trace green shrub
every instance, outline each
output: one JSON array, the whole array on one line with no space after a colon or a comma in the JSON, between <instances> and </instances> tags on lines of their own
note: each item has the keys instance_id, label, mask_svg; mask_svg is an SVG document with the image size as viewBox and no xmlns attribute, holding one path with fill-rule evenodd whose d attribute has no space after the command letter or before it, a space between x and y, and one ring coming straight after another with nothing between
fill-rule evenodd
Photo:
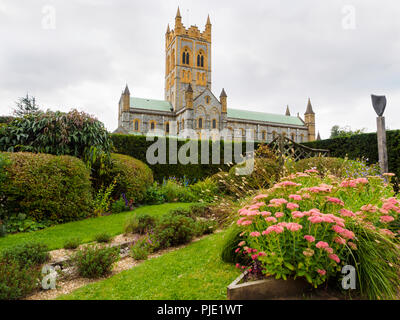
<instances>
[{"instance_id":1,"label":"green shrub","mask_svg":"<svg viewBox=\"0 0 400 320\"><path fill-rule=\"evenodd\" d=\"M217 221L210 219L206 219L202 218L195 221L195 235L199 236L212 233L217 229L218 225Z\"/></svg>"},{"instance_id":2,"label":"green shrub","mask_svg":"<svg viewBox=\"0 0 400 320\"><path fill-rule=\"evenodd\" d=\"M103 214L108 212L110 207L111 201L111 196L116 184L115 180L107 187L102 186L99 190L98 190L93 202L94 204L94 211L95 215L99 216Z\"/></svg>"},{"instance_id":3,"label":"green shrub","mask_svg":"<svg viewBox=\"0 0 400 320\"><path fill-rule=\"evenodd\" d=\"M112 238L113 237L109 234L105 232L103 232L96 235L95 234L94 240L99 243L107 243L111 242Z\"/></svg>"},{"instance_id":4,"label":"green shrub","mask_svg":"<svg viewBox=\"0 0 400 320\"><path fill-rule=\"evenodd\" d=\"M86 278L98 278L104 276L108 274L112 271L113 266L119 259L119 247L107 247L103 248L95 246L88 246L78 251L72 256L72 260L73 264L77 267L79 275Z\"/></svg>"},{"instance_id":5,"label":"green shrub","mask_svg":"<svg viewBox=\"0 0 400 320\"><path fill-rule=\"evenodd\" d=\"M174 179L169 179L164 181L160 187L161 192L164 196L167 202L189 202L194 201L194 196L188 188L184 186Z\"/></svg>"},{"instance_id":6,"label":"green shrub","mask_svg":"<svg viewBox=\"0 0 400 320\"><path fill-rule=\"evenodd\" d=\"M66 240L64 243L64 249L75 249L79 247L82 242L83 241L79 238L73 238Z\"/></svg>"},{"instance_id":7,"label":"green shrub","mask_svg":"<svg viewBox=\"0 0 400 320\"><path fill-rule=\"evenodd\" d=\"M7 233L6 228L6 227L0 220L0 238L3 237L5 237Z\"/></svg>"},{"instance_id":8,"label":"green shrub","mask_svg":"<svg viewBox=\"0 0 400 320\"><path fill-rule=\"evenodd\" d=\"M170 211L169 212L170 215L180 215L194 219L195 219L195 216L190 209L191 208L177 208Z\"/></svg>"},{"instance_id":9,"label":"green shrub","mask_svg":"<svg viewBox=\"0 0 400 320\"><path fill-rule=\"evenodd\" d=\"M1 256L1 260L8 262L14 261L21 266L36 266L44 263L50 259L47 245L39 243L26 243L7 248L3 251Z\"/></svg>"},{"instance_id":10,"label":"green shrub","mask_svg":"<svg viewBox=\"0 0 400 320\"><path fill-rule=\"evenodd\" d=\"M145 213L139 213L141 214L136 214L126 220L124 227L124 233L126 234L131 233L135 233L144 234L154 228L154 227L156 223L156 218L149 214Z\"/></svg>"},{"instance_id":11,"label":"green shrub","mask_svg":"<svg viewBox=\"0 0 400 320\"><path fill-rule=\"evenodd\" d=\"M190 209L191 213L196 217L205 217L206 214L208 210L208 205L204 203L196 203L192 205L191 205L189 209Z\"/></svg>"},{"instance_id":12,"label":"green shrub","mask_svg":"<svg viewBox=\"0 0 400 320\"><path fill-rule=\"evenodd\" d=\"M145 260L147 259L149 254L150 254L155 251L154 250L158 249L159 245L158 241L156 241L154 237L155 236L147 235L142 238L136 241L132 247L130 253L132 258L136 260Z\"/></svg>"},{"instance_id":13,"label":"green shrub","mask_svg":"<svg viewBox=\"0 0 400 320\"><path fill-rule=\"evenodd\" d=\"M112 143L109 134L103 124L103 123L85 113L74 110L67 113L56 111L39 112L15 119L6 126L0 139L0 150L12 152L21 151L34 152L38 152L57 155L71 155L82 159L86 162L90 164L101 158L108 158L112 147Z\"/></svg>"},{"instance_id":14,"label":"green shrub","mask_svg":"<svg viewBox=\"0 0 400 320\"><path fill-rule=\"evenodd\" d=\"M342 137L304 143L308 146L312 148L326 149L330 150L330 156L344 158L347 156L350 159L354 160L364 158L368 164L373 164L378 163L378 159L377 138L376 133L367 133L350 136L352 137ZM389 171L394 173L400 178L400 163L399 159L400 151L400 130L386 130L387 140L387 147L389 167Z\"/></svg>"},{"instance_id":15,"label":"green shrub","mask_svg":"<svg viewBox=\"0 0 400 320\"><path fill-rule=\"evenodd\" d=\"M93 204L91 191L90 172L81 160L70 156L55 156L47 154L19 153L6 153L7 158L11 161L7 168L7 177L4 183L0 183L0 194L4 195L3 204L7 211L6 215L9 216L21 214L25 214L27 218L37 222L46 222L59 223L72 221L82 219L92 214ZM0 216L0 219L5 218Z\"/></svg>"},{"instance_id":16,"label":"green shrub","mask_svg":"<svg viewBox=\"0 0 400 320\"><path fill-rule=\"evenodd\" d=\"M147 204L161 204L165 203L166 199L166 198L160 187L158 186L157 182L154 182L147 190L143 202Z\"/></svg>"},{"instance_id":17,"label":"green shrub","mask_svg":"<svg viewBox=\"0 0 400 320\"><path fill-rule=\"evenodd\" d=\"M38 281L40 277L40 272L35 268L30 268L29 266L25 266L21 267L19 263L15 261L5 261L0 260L0 300L15 300L20 299L33 292L38 286Z\"/></svg>"},{"instance_id":18,"label":"green shrub","mask_svg":"<svg viewBox=\"0 0 400 320\"><path fill-rule=\"evenodd\" d=\"M25 214L19 213L20 214L15 214L7 216L6 218L6 222L7 222L5 226L8 233L26 232L30 232L39 230L48 227L52 224L52 222L47 220L39 222L35 221L34 219L30 218Z\"/></svg>"},{"instance_id":19,"label":"green shrub","mask_svg":"<svg viewBox=\"0 0 400 320\"><path fill-rule=\"evenodd\" d=\"M227 230L225 237L221 250L221 259L225 262L230 263L234 263L232 264L238 263L242 265L245 265L249 263L249 259L247 255L245 255L240 252L236 252L238 245L241 241L246 241L248 237L240 234L244 231L235 225L233 225Z\"/></svg>"},{"instance_id":20,"label":"green shrub","mask_svg":"<svg viewBox=\"0 0 400 320\"><path fill-rule=\"evenodd\" d=\"M186 217L182 215L178 215L166 214L161 217L157 222L154 231L155 238L160 242L160 247L164 248L181 244L189 242L193 237L195 233L195 223L193 219Z\"/></svg>"},{"instance_id":21,"label":"green shrub","mask_svg":"<svg viewBox=\"0 0 400 320\"><path fill-rule=\"evenodd\" d=\"M208 203L211 202L215 201L218 197L219 191L218 183L216 182L212 179L208 177L202 181L200 181L193 185L189 186L189 189L193 196L194 200Z\"/></svg>"},{"instance_id":22,"label":"green shrub","mask_svg":"<svg viewBox=\"0 0 400 320\"><path fill-rule=\"evenodd\" d=\"M153 183L153 176L149 167L142 162L129 156L118 154L111 154L111 167L103 178L106 184L110 184L113 180L117 183L113 192L113 198L119 198L125 193L126 198L136 203L143 201L147 190Z\"/></svg>"},{"instance_id":23,"label":"green shrub","mask_svg":"<svg viewBox=\"0 0 400 320\"><path fill-rule=\"evenodd\" d=\"M235 149L235 144L242 144L242 155L246 150L246 142L224 142L223 140L213 142L208 140L210 158L208 164L201 164L201 152L198 153L198 160L197 164L180 164L182 163L173 164L169 157L169 151L170 141L177 144L178 151L188 140L178 139L171 137L157 138L153 141L147 141L146 136L116 134L112 134L111 137L117 153L128 155L147 163L153 172L155 181L162 182L165 178L174 177L182 178L185 177L191 181L199 181L216 173L221 170L226 171L230 168L224 161L225 149L229 146L231 150L232 159L235 159L233 154ZM160 142L165 140L166 144L166 164L156 163L158 164L148 164L146 156L148 148L157 141ZM221 164L212 164L212 145L218 146L219 144ZM198 140L198 150L201 150L201 143L206 143L208 142ZM255 143L256 149L259 144Z\"/></svg>"},{"instance_id":24,"label":"green shrub","mask_svg":"<svg viewBox=\"0 0 400 320\"><path fill-rule=\"evenodd\" d=\"M127 209L125 201L122 197L118 200L114 201L111 205L111 211L113 214L117 214L122 212L127 211L128 207Z\"/></svg>"}]
</instances>

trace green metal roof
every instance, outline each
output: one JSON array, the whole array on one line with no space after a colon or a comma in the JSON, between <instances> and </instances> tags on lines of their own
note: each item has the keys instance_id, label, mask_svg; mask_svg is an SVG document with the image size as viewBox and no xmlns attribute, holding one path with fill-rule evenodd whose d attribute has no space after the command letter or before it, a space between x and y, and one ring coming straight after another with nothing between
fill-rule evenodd
<instances>
[{"instance_id":1,"label":"green metal roof","mask_svg":"<svg viewBox=\"0 0 400 320\"><path fill-rule=\"evenodd\" d=\"M283 124L304 126L304 123L296 116L289 116L277 114L273 114L253 111L242 110L236 109L232 109L228 108L227 116L230 118L259 121L264 121Z\"/></svg>"},{"instance_id":2,"label":"green metal roof","mask_svg":"<svg viewBox=\"0 0 400 320\"><path fill-rule=\"evenodd\" d=\"M157 111L164 111L171 112L172 105L171 105L169 101L161 100L147 99L132 97L130 99L130 107L134 108L138 108Z\"/></svg>"}]
</instances>

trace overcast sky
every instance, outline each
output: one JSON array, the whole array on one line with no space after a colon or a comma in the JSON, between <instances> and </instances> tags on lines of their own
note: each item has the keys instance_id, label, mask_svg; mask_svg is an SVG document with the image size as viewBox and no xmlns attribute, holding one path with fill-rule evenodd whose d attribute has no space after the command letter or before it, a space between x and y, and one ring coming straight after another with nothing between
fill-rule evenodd
<instances>
[{"instance_id":1,"label":"overcast sky","mask_svg":"<svg viewBox=\"0 0 400 320\"><path fill-rule=\"evenodd\" d=\"M391 129L400 129L400 103L400 2L396 0L305 0L243 1L235 0L201 1L179 0L62 0L0 0L0 114L11 114L15 100L27 93L36 97L39 104L47 109L68 111L74 108L93 114L112 132L117 126L117 104L122 90L127 82L132 96L164 100L165 33L168 22L173 29L176 11L179 4L184 26L196 25L203 31L209 13L212 25L212 89L217 97L224 86L228 97L228 107L283 114L288 103L292 114L304 114L309 96L316 114L316 125L323 138L328 138L332 125L349 126L353 129L365 128L369 131L375 131L375 114L371 106L370 93L385 94L389 101L385 112L387 126Z\"/></svg>"}]
</instances>

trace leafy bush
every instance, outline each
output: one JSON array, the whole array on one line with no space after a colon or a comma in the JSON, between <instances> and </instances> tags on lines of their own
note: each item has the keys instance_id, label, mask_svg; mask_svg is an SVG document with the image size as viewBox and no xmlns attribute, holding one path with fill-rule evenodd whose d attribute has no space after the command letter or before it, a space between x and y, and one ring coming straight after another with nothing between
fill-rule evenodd
<instances>
[{"instance_id":1,"label":"leafy bush","mask_svg":"<svg viewBox=\"0 0 400 320\"><path fill-rule=\"evenodd\" d=\"M129 207L126 206L126 202L125 201L122 197L118 200L114 201L111 205L111 212L114 214L116 214L129 210Z\"/></svg>"},{"instance_id":2,"label":"leafy bush","mask_svg":"<svg viewBox=\"0 0 400 320\"><path fill-rule=\"evenodd\" d=\"M189 189L181 184L180 182L170 178L170 179L166 180L165 179L160 187L161 192L164 196L167 202L189 202L194 201L194 196Z\"/></svg>"},{"instance_id":3,"label":"leafy bush","mask_svg":"<svg viewBox=\"0 0 400 320\"><path fill-rule=\"evenodd\" d=\"M0 192L3 196L0 200L2 204L7 210L6 216L1 217L7 225L7 217L22 214L26 215L26 219L32 220L36 222L45 222L60 223L82 219L92 214L92 200L90 176L89 171L81 160L70 156L55 156L47 154L19 153L6 153L7 158L10 160L10 165L6 166L7 174L5 182L0 184Z\"/></svg>"},{"instance_id":4,"label":"leafy bush","mask_svg":"<svg viewBox=\"0 0 400 320\"><path fill-rule=\"evenodd\" d=\"M152 141L147 141L146 136L116 134L112 134L111 138L118 153L128 155L147 163L153 172L155 181L162 182L165 178L174 177L182 178L185 177L191 181L196 181L204 179L220 171L226 171L230 168L226 162L232 161L224 158L226 153L231 153L231 159L235 159L234 153L239 153L234 151L241 148L241 154L246 152L246 142L224 141L225 140L215 141L208 140L210 158L208 164L201 164L201 152L198 153L198 160L197 164L183 164L179 163L175 164L169 159L170 152L169 151L170 143L177 145L178 151L188 140L177 139L173 137L156 138L155 141L165 141L166 145L166 164L159 163L155 164L148 164L146 154L149 147L156 142ZM221 164L212 164L212 154L211 150L216 150L215 146L219 147ZM201 150L201 145L208 142L198 140L198 150ZM256 149L260 143L255 143Z\"/></svg>"},{"instance_id":5,"label":"leafy bush","mask_svg":"<svg viewBox=\"0 0 400 320\"><path fill-rule=\"evenodd\" d=\"M378 159L377 138L376 133L368 133L351 136L352 137L343 137L323 140L304 143L308 146L312 148L330 149L330 156L344 158L347 156L350 159L354 160L364 158L368 164L373 164L378 163ZM400 174L400 163L399 159L400 151L400 130L386 130L387 140L387 147L389 167L389 171L395 173L399 178Z\"/></svg>"},{"instance_id":6,"label":"leafy bush","mask_svg":"<svg viewBox=\"0 0 400 320\"><path fill-rule=\"evenodd\" d=\"M89 278L98 278L104 276L108 274L112 271L113 266L119 259L119 247L107 247L103 248L95 246L88 246L78 251L72 256L72 260L73 264L77 267L79 273L82 277Z\"/></svg>"},{"instance_id":7,"label":"leafy bush","mask_svg":"<svg viewBox=\"0 0 400 320\"><path fill-rule=\"evenodd\" d=\"M94 204L94 213L98 216L99 216L109 211L110 206L111 202L111 196L116 184L116 180L107 187L102 186L98 191L93 202Z\"/></svg>"},{"instance_id":8,"label":"leafy bush","mask_svg":"<svg viewBox=\"0 0 400 320\"><path fill-rule=\"evenodd\" d=\"M240 217L237 223L247 237L246 243L239 243L237 250L246 253L254 260L260 262L266 274L285 279L289 277L303 277L315 287L324 283L330 278L339 278L342 265L355 265L358 276L358 286L362 295L366 295L371 299L394 299L398 296L400 263L398 257L398 236L387 228L389 222L396 220L400 213L400 201L395 198L392 185L386 183L379 177L348 179L339 179L331 175L321 177L316 169L296 173L284 178L264 194L260 194L253 198L253 202L239 210Z\"/></svg>"},{"instance_id":9,"label":"leafy bush","mask_svg":"<svg viewBox=\"0 0 400 320\"><path fill-rule=\"evenodd\" d=\"M0 238L3 237L5 237L6 236L7 232L5 224L3 224L3 223L0 219Z\"/></svg>"},{"instance_id":10,"label":"leafy bush","mask_svg":"<svg viewBox=\"0 0 400 320\"><path fill-rule=\"evenodd\" d=\"M7 248L3 251L1 256L1 260L7 262L15 261L17 263L22 267L25 266L36 266L44 263L49 260L50 257L48 252L48 248L46 245L39 243L26 243Z\"/></svg>"},{"instance_id":11,"label":"leafy bush","mask_svg":"<svg viewBox=\"0 0 400 320\"><path fill-rule=\"evenodd\" d=\"M83 241L79 238L73 238L66 240L64 243L64 249L75 249L79 247L82 242Z\"/></svg>"},{"instance_id":12,"label":"leafy bush","mask_svg":"<svg viewBox=\"0 0 400 320\"><path fill-rule=\"evenodd\" d=\"M19 263L15 261L8 261L0 260L0 300L16 300L24 297L34 291L38 286L38 280L40 277L40 272L35 268L30 268L29 266L25 266L21 267Z\"/></svg>"},{"instance_id":13,"label":"leafy bush","mask_svg":"<svg viewBox=\"0 0 400 320\"><path fill-rule=\"evenodd\" d=\"M124 233L126 234L131 233L135 233L144 234L153 229L156 223L156 218L149 214L145 213L139 213L141 214L136 214L128 218L125 223L124 228Z\"/></svg>"},{"instance_id":14,"label":"leafy bush","mask_svg":"<svg viewBox=\"0 0 400 320\"><path fill-rule=\"evenodd\" d=\"M376 165L368 166L364 160L351 160L339 158L327 157L313 157L311 158L303 159L292 163L287 166L290 172L294 173L297 172L302 172L308 169L314 168L324 175L327 174L332 174L339 177L345 177L354 178L372 176L380 174L380 168Z\"/></svg>"},{"instance_id":15,"label":"leafy bush","mask_svg":"<svg viewBox=\"0 0 400 320\"><path fill-rule=\"evenodd\" d=\"M219 190L218 184L212 179L208 177L202 181L197 182L197 183L190 186L189 185L189 189L193 196L193 200L198 201L205 202L207 203L212 202L218 198Z\"/></svg>"},{"instance_id":16,"label":"leafy bush","mask_svg":"<svg viewBox=\"0 0 400 320\"><path fill-rule=\"evenodd\" d=\"M111 167L102 178L105 184L109 184L114 180L116 184L113 194L113 198L120 198L125 193L126 198L136 203L143 201L147 190L153 184L153 176L149 167L142 162L129 156L118 154L111 154Z\"/></svg>"},{"instance_id":17,"label":"leafy bush","mask_svg":"<svg viewBox=\"0 0 400 320\"><path fill-rule=\"evenodd\" d=\"M5 226L8 233L26 232L30 232L39 230L48 227L52 224L51 221L46 220L44 221L38 222L31 218L28 218L26 214L18 213L20 214L14 214L10 216L7 216L6 221L7 222Z\"/></svg>"},{"instance_id":18,"label":"leafy bush","mask_svg":"<svg viewBox=\"0 0 400 320\"><path fill-rule=\"evenodd\" d=\"M166 198L160 187L158 186L157 182L154 182L147 190L143 202L147 204L161 204L165 203L166 199Z\"/></svg>"},{"instance_id":19,"label":"leafy bush","mask_svg":"<svg viewBox=\"0 0 400 320\"><path fill-rule=\"evenodd\" d=\"M159 247L159 243L153 238L155 237L151 235L147 235L142 238L136 241L132 247L131 248L131 257L136 260L145 260L147 259L149 254L150 254Z\"/></svg>"},{"instance_id":20,"label":"leafy bush","mask_svg":"<svg viewBox=\"0 0 400 320\"><path fill-rule=\"evenodd\" d=\"M186 243L192 239L195 233L195 222L190 218L180 215L165 214L158 220L156 225L154 229L154 235L156 239L160 242L160 247L164 248L181 244Z\"/></svg>"},{"instance_id":21,"label":"leafy bush","mask_svg":"<svg viewBox=\"0 0 400 320\"><path fill-rule=\"evenodd\" d=\"M205 217L206 214L208 209L208 205L204 203L196 203L192 205L189 208L194 217Z\"/></svg>"},{"instance_id":22,"label":"leafy bush","mask_svg":"<svg viewBox=\"0 0 400 320\"><path fill-rule=\"evenodd\" d=\"M99 243L107 243L111 242L112 238L113 237L109 234L105 232L101 232L103 233L96 234L94 237L94 240Z\"/></svg>"},{"instance_id":23,"label":"leafy bush","mask_svg":"<svg viewBox=\"0 0 400 320\"><path fill-rule=\"evenodd\" d=\"M109 134L103 124L92 116L76 110L73 110L67 113L47 111L30 114L15 119L6 126L0 139L0 150L12 152L20 151L37 152L58 155L71 155L82 159L89 164L93 163L99 159L108 159L112 145Z\"/></svg>"},{"instance_id":24,"label":"leafy bush","mask_svg":"<svg viewBox=\"0 0 400 320\"><path fill-rule=\"evenodd\" d=\"M211 219L207 219L201 218L195 221L195 235L199 236L212 233L217 229L218 225L217 221Z\"/></svg>"}]
</instances>

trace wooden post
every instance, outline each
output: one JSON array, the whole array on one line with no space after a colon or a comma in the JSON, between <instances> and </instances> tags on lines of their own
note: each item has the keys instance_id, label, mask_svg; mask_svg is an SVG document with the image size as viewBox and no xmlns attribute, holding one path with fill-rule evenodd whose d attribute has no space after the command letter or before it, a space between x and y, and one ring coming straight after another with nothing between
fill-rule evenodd
<instances>
[{"instance_id":1,"label":"wooden post","mask_svg":"<svg viewBox=\"0 0 400 320\"><path fill-rule=\"evenodd\" d=\"M388 171L388 159L387 152L386 139L385 122L385 118L381 116L377 117L377 134L378 146L379 162L382 173L387 173Z\"/></svg>"}]
</instances>

